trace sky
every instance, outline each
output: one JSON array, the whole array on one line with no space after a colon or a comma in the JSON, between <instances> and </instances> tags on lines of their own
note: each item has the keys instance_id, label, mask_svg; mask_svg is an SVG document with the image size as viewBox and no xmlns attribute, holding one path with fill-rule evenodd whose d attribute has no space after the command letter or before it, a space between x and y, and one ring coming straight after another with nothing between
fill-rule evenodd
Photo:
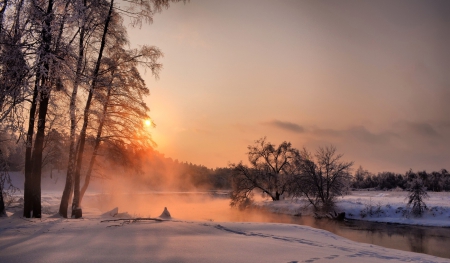
<instances>
[{"instance_id":1,"label":"sky","mask_svg":"<svg viewBox=\"0 0 450 263\"><path fill-rule=\"evenodd\" d=\"M153 24L143 24L141 28L129 28L130 46L155 45L164 52L163 65L159 80L155 80L149 72L143 73L151 94L146 100L151 109L150 114L157 126L152 131L158 150L171 158L215 168L246 160L247 146L263 136L276 145L289 140L297 149L305 148L314 153L318 147L334 145L346 161L354 161L354 168L362 167L376 173L383 171L405 172L410 169L432 171L450 167L450 1L337 1L259 0L226 1L218 0L192 0L187 3L174 3L170 8L154 16Z\"/></svg>"}]
</instances>

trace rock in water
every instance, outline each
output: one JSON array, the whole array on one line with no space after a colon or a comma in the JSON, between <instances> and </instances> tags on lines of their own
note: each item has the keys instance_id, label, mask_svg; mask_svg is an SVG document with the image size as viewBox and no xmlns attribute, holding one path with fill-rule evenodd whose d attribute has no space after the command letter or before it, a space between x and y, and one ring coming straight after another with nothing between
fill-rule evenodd
<instances>
[{"instance_id":1,"label":"rock in water","mask_svg":"<svg viewBox=\"0 0 450 263\"><path fill-rule=\"evenodd\" d=\"M165 207L163 212L162 213L159 217L165 219L171 219L171 217L170 213L167 209L167 207Z\"/></svg>"}]
</instances>

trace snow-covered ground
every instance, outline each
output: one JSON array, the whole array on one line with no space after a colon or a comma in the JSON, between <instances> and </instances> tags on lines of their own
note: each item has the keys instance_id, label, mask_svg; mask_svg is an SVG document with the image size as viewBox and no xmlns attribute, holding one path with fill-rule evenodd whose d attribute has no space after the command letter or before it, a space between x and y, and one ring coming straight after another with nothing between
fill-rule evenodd
<instances>
[{"instance_id":1,"label":"snow-covered ground","mask_svg":"<svg viewBox=\"0 0 450 263\"><path fill-rule=\"evenodd\" d=\"M25 219L20 217L21 209L16 209L18 213L14 214L9 213L9 218L0 218L0 262L386 262L450 262L450 260L427 255L390 249L368 244L354 242L326 231L305 226L273 223L238 223L207 221L196 221L180 219L168 208L173 218L169 220L159 221L104 221L118 218L106 215L96 208L85 206L83 219L65 219L46 214L43 219ZM384 197L377 193L357 193L340 200L339 205L347 205L353 209L362 209L367 201L374 202L402 200L401 196ZM45 192L43 196L44 211L54 212L59 201L59 194ZM442 199L432 196L430 201L435 200L448 209L448 200L443 194ZM287 201L275 204L281 207L284 203L293 212L297 204Z\"/></svg>"},{"instance_id":2,"label":"snow-covered ground","mask_svg":"<svg viewBox=\"0 0 450 263\"><path fill-rule=\"evenodd\" d=\"M351 241L326 231L304 226L282 224L244 223L224 223L171 220L159 222L155 221L133 221L104 222L98 217L87 217L81 220L56 218L34 219L13 218L0 219L0 262L7 262L205 262L384 262L450 262L449 260L426 255L389 249Z\"/></svg>"},{"instance_id":3,"label":"snow-covered ground","mask_svg":"<svg viewBox=\"0 0 450 263\"><path fill-rule=\"evenodd\" d=\"M346 212L346 217L351 219L364 220L378 222L396 223L427 226L441 226L450 227L450 193L446 192L429 192L429 198L424 200L428 208L422 217L415 217L409 214L406 206L407 202L407 192L403 191L354 191L349 195L337 199L336 206L336 212ZM277 202L268 201L268 200L257 202L256 205L264 207L275 213L281 213L293 215L303 214L311 214L311 209L307 208L308 203L304 200L293 199L289 199Z\"/></svg>"}]
</instances>

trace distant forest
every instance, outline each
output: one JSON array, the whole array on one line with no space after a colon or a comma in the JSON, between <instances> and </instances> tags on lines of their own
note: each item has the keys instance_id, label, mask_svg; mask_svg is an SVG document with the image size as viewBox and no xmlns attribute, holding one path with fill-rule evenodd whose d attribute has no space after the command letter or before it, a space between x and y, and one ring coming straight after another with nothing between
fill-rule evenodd
<instances>
[{"instance_id":1,"label":"distant forest","mask_svg":"<svg viewBox=\"0 0 450 263\"><path fill-rule=\"evenodd\" d=\"M360 166L355 172L352 179L351 188L356 189L390 190L404 190L408 188L410 183L414 181L414 179L420 179L423 183L424 187L429 191L441 192L442 191L450 191L450 174L446 169L442 169L439 171L428 172L422 171L415 172L411 170L408 171L404 174L389 172L381 172L377 174L370 173L369 171L365 170Z\"/></svg>"},{"instance_id":2,"label":"distant forest","mask_svg":"<svg viewBox=\"0 0 450 263\"><path fill-rule=\"evenodd\" d=\"M190 191L191 190L226 190L231 189L231 177L233 173L233 169L229 167L211 169L205 166L179 161L166 156L150 147L146 149L136 150L125 146L105 143L98 154L99 161L94 172L94 178L105 178L117 176L126 176L132 181L137 189ZM450 174L446 169L430 172L409 170L403 174L391 172L380 172L376 174L370 172L360 166L353 174L350 186L351 190L406 190L411 182L416 178L420 178L428 191L450 191ZM44 171L51 173L56 170L65 170L68 160L68 135L54 130L49 133L45 145L43 162ZM19 171L23 169L24 149L21 148L22 144L17 144L12 150L8 160L10 170ZM88 141L87 153L92 151L95 139L91 137Z\"/></svg>"},{"instance_id":3,"label":"distant forest","mask_svg":"<svg viewBox=\"0 0 450 263\"><path fill-rule=\"evenodd\" d=\"M232 168L220 168L212 169L205 166L180 161L170 158L150 147L138 149L124 145L106 142L98 149L97 156L98 160L94 166L93 175L93 181L96 178L112 179L115 177L120 177L128 179L134 184L135 189L146 190L169 190L186 191L193 190L230 189ZM48 175L58 171L65 171L68 162L69 142L68 134L60 132L56 130L52 130L46 138L43 156L43 171ZM21 143L10 145L10 153L7 160L10 171L23 171L24 167L24 155L25 149ZM87 137L86 156L91 155L94 149L95 143L95 137ZM87 162L81 170L88 170Z\"/></svg>"}]
</instances>

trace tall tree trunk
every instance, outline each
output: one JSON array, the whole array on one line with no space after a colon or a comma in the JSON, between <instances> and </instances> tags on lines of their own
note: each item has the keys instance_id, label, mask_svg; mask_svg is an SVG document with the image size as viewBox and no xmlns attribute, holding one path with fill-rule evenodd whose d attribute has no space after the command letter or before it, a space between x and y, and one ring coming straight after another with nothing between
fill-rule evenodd
<instances>
[{"instance_id":1,"label":"tall tree trunk","mask_svg":"<svg viewBox=\"0 0 450 263\"><path fill-rule=\"evenodd\" d=\"M37 70L32 99L29 112L28 128L26 138L25 164L24 171L25 175L24 186L24 204L23 217L27 218L31 218L32 206L32 153L33 139L35 123L35 118L38 101L39 89L39 82L41 78L41 71ZM42 60L40 55L38 63L39 66Z\"/></svg>"},{"instance_id":2,"label":"tall tree trunk","mask_svg":"<svg viewBox=\"0 0 450 263\"><path fill-rule=\"evenodd\" d=\"M68 210L69 203L73 193L74 183L73 177L76 165L76 101L78 88L80 81L82 70L84 54L85 29L86 23L86 17L83 17L82 25L81 25L79 41L77 66L76 67L76 72L74 84L70 102L70 139L69 156L67 172L66 177L65 187L63 193L60 204L59 213L63 217L67 218ZM84 1L84 5L86 8L86 1Z\"/></svg>"},{"instance_id":3,"label":"tall tree trunk","mask_svg":"<svg viewBox=\"0 0 450 263\"><path fill-rule=\"evenodd\" d=\"M77 157L76 163L76 167L74 177L74 195L72 205L72 217L78 218L82 216L82 211L80 205L80 175L84 150L86 136L86 132L88 123L89 116L89 112L93 95L97 82L100 66L104 48L106 43L106 37L108 30L109 23L111 19L112 12L114 3L114 0L111 0L108 14L106 18L98 57L94 71L92 75L92 80L84 112L83 125L80 134Z\"/></svg>"},{"instance_id":4,"label":"tall tree trunk","mask_svg":"<svg viewBox=\"0 0 450 263\"><path fill-rule=\"evenodd\" d=\"M6 212L6 208L4 203L3 194L3 188L1 182L0 184L0 217L5 217L7 216Z\"/></svg>"},{"instance_id":5,"label":"tall tree trunk","mask_svg":"<svg viewBox=\"0 0 450 263\"><path fill-rule=\"evenodd\" d=\"M6 179L1 177L7 176L7 165L5 159L1 150L0 151L0 165L1 163L0 170L0 217L5 217L7 216L6 212L6 208L4 203L3 194L3 188L5 180Z\"/></svg>"},{"instance_id":6,"label":"tall tree trunk","mask_svg":"<svg viewBox=\"0 0 450 263\"><path fill-rule=\"evenodd\" d=\"M31 218L32 204L32 161L31 157L32 151L32 146L34 130L36 109L38 103L37 99L39 87L39 82L40 81L36 80L31 104L30 108L29 115L28 129L26 137L25 167L24 195L24 204L23 217L27 218ZM40 73L36 76L40 78Z\"/></svg>"},{"instance_id":7,"label":"tall tree trunk","mask_svg":"<svg viewBox=\"0 0 450 263\"><path fill-rule=\"evenodd\" d=\"M49 80L50 66L49 58L44 58L43 65L46 71L46 75L43 75L41 84L39 109L38 114L38 122L35 143L32 156L32 193L33 217L37 218L41 218L41 183L42 163L42 159L45 135L45 128L47 111L50 98L51 84ZM43 35L42 39L43 41L43 52L45 56L51 53L50 49L52 40L51 29L51 25L53 18L53 0L49 0L44 22Z\"/></svg>"},{"instance_id":8,"label":"tall tree trunk","mask_svg":"<svg viewBox=\"0 0 450 263\"><path fill-rule=\"evenodd\" d=\"M275 196L275 200L273 201L279 201L280 199L280 193L277 192L279 191L276 191Z\"/></svg>"},{"instance_id":9,"label":"tall tree trunk","mask_svg":"<svg viewBox=\"0 0 450 263\"><path fill-rule=\"evenodd\" d=\"M32 190L32 203L33 217L37 218L41 218L41 183L42 161L42 157L45 135L45 125L47 112L50 96L50 90L47 92L41 92L42 96L39 106L39 110L37 131L33 150L32 159Z\"/></svg>"},{"instance_id":10,"label":"tall tree trunk","mask_svg":"<svg viewBox=\"0 0 450 263\"><path fill-rule=\"evenodd\" d=\"M103 110L100 121L95 141L93 153L90 161L88 169L86 173L85 179L80 195L80 204L89 185L92 171L98 151L100 144L103 127L106 119L107 112L109 100L110 100L112 85L112 80L109 87L108 86L107 95L105 101L104 100ZM113 76L114 74L114 70L111 74Z\"/></svg>"}]
</instances>

